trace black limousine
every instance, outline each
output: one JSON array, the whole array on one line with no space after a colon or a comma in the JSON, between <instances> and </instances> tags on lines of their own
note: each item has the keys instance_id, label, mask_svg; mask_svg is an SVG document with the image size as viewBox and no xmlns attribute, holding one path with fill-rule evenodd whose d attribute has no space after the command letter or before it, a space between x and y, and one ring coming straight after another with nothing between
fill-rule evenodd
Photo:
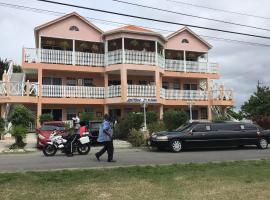
<instances>
[{"instance_id":1,"label":"black limousine","mask_svg":"<svg viewBox=\"0 0 270 200\"><path fill-rule=\"evenodd\" d=\"M245 145L257 145L258 148L262 149L266 149L270 140L270 130L263 130L260 126L253 124L249 123L233 122L196 122L184 125L173 131L164 131L156 133L153 133L148 142L148 145L155 147L161 150L169 149L174 152L181 152L184 148L195 147L210 147L233 146L237 146L241 147Z\"/></svg>"}]
</instances>

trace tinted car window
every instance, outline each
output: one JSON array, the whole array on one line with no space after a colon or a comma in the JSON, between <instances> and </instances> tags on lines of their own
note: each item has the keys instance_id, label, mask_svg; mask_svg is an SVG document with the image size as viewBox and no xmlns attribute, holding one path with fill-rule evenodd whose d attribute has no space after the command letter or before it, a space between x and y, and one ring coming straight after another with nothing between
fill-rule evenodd
<instances>
[{"instance_id":1,"label":"tinted car window","mask_svg":"<svg viewBox=\"0 0 270 200\"><path fill-rule=\"evenodd\" d=\"M203 124L199 124L197 125L192 129L194 133L195 132L205 132L206 130L206 126Z\"/></svg>"},{"instance_id":2,"label":"tinted car window","mask_svg":"<svg viewBox=\"0 0 270 200\"><path fill-rule=\"evenodd\" d=\"M245 130L258 130L258 127L256 125L252 124L245 124L244 127Z\"/></svg>"},{"instance_id":3,"label":"tinted car window","mask_svg":"<svg viewBox=\"0 0 270 200\"><path fill-rule=\"evenodd\" d=\"M101 122L95 122L97 123L90 122L90 129L99 129L101 124Z\"/></svg>"},{"instance_id":4,"label":"tinted car window","mask_svg":"<svg viewBox=\"0 0 270 200\"><path fill-rule=\"evenodd\" d=\"M238 124L224 124L220 123L222 124L214 124L213 126L213 130L218 131L237 131L241 130L240 127L240 125Z\"/></svg>"},{"instance_id":5,"label":"tinted car window","mask_svg":"<svg viewBox=\"0 0 270 200\"><path fill-rule=\"evenodd\" d=\"M42 125L42 128L41 126L40 130L45 131L52 131L56 129L60 130L64 130L66 129L62 126L48 125Z\"/></svg>"}]
</instances>

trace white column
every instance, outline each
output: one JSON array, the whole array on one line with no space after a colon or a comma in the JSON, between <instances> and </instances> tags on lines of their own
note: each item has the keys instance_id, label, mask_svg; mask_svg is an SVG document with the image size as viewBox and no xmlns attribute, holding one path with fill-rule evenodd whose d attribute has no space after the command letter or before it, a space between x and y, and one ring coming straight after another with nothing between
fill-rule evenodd
<instances>
[{"instance_id":1,"label":"white column","mask_svg":"<svg viewBox=\"0 0 270 200\"><path fill-rule=\"evenodd\" d=\"M73 40L73 45L72 58L72 65L73 65L77 64L74 62L76 62L75 57L75 40Z\"/></svg>"},{"instance_id":2,"label":"white column","mask_svg":"<svg viewBox=\"0 0 270 200\"><path fill-rule=\"evenodd\" d=\"M155 43L155 65L158 66L158 44L156 40Z\"/></svg>"},{"instance_id":3,"label":"white column","mask_svg":"<svg viewBox=\"0 0 270 200\"><path fill-rule=\"evenodd\" d=\"M125 40L123 36L122 38L122 62L124 65L125 61L125 46L124 42Z\"/></svg>"},{"instance_id":4,"label":"white column","mask_svg":"<svg viewBox=\"0 0 270 200\"><path fill-rule=\"evenodd\" d=\"M105 66L108 66L108 40L105 40Z\"/></svg>"},{"instance_id":5,"label":"white column","mask_svg":"<svg viewBox=\"0 0 270 200\"><path fill-rule=\"evenodd\" d=\"M186 51L184 49L184 72L186 72Z\"/></svg>"}]
</instances>

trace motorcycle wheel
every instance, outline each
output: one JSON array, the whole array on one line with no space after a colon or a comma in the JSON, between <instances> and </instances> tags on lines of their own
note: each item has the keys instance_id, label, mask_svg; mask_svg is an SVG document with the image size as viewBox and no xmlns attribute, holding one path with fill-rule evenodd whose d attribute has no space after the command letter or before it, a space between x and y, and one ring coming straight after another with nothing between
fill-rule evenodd
<instances>
[{"instance_id":1,"label":"motorcycle wheel","mask_svg":"<svg viewBox=\"0 0 270 200\"><path fill-rule=\"evenodd\" d=\"M77 150L80 155L87 155L90 151L91 147L89 143L87 144L81 144L79 145Z\"/></svg>"},{"instance_id":2,"label":"motorcycle wheel","mask_svg":"<svg viewBox=\"0 0 270 200\"><path fill-rule=\"evenodd\" d=\"M57 149L54 145L48 144L46 144L43 148L43 154L46 156L54 156L56 154L57 150Z\"/></svg>"}]
</instances>

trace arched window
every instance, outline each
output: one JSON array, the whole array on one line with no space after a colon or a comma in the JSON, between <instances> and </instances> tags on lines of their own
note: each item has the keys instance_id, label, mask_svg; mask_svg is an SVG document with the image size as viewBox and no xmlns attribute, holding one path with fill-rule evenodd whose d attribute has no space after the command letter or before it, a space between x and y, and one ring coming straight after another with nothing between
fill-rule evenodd
<instances>
[{"instance_id":1,"label":"arched window","mask_svg":"<svg viewBox=\"0 0 270 200\"><path fill-rule=\"evenodd\" d=\"M182 39L181 43L188 43L190 42L186 39Z\"/></svg>"},{"instance_id":2,"label":"arched window","mask_svg":"<svg viewBox=\"0 0 270 200\"><path fill-rule=\"evenodd\" d=\"M72 31L79 31L79 28L76 26L70 26L69 30Z\"/></svg>"}]
</instances>

